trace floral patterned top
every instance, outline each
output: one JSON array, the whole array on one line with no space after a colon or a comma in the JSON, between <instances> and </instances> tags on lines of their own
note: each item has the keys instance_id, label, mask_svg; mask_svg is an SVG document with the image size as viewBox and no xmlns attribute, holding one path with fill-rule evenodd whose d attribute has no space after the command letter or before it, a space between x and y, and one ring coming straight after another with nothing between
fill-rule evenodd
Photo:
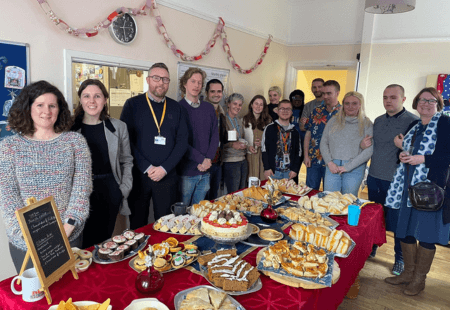
<instances>
[{"instance_id":1,"label":"floral patterned top","mask_svg":"<svg viewBox=\"0 0 450 310\"><path fill-rule=\"evenodd\" d=\"M306 130L311 132L311 139L309 145L309 150L308 154L311 160L311 164L318 164L325 165L322 156L320 152L320 143L323 132L325 127L327 123L341 108L341 104L339 103L334 107L332 112L327 111L325 103L323 103L315 108L307 119L306 121L305 128Z\"/></svg>"}]
</instances>

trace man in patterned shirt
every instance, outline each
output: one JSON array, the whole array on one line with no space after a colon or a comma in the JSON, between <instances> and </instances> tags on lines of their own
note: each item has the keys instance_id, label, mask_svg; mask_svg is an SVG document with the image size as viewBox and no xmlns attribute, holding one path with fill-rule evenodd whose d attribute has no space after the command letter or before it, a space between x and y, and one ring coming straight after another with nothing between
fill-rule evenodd
<instances>
[{"instance_id":1,"label":"man in patterned shirt","mask_svg":"<svg viewBox=\"0 0 450 310\"><path fill-rule=\"evenodd\" d=\"M341 106L338 101L340 86L338 82L334 80L328 80L323 85L323 96L324 102L319 106L313 110L306 122L305 126L306 132L304 140L304 162L307 168L307 172L306 185L312 188L319 190L321 181L323 180L325 173L325 165L320 152L320 141L327 122L337 113Z\"/></svg>"}]
</instances>

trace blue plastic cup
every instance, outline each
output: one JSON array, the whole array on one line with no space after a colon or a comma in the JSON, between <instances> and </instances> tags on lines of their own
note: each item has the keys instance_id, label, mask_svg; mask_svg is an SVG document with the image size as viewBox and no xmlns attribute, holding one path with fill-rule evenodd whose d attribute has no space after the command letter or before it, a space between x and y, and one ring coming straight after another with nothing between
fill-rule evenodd
<instances>
[{"instance_id":1,"label":"blue plastic cup","mask_svg":"<svg viewBox=\"0 0 450 310\"><path fill-rule=\"evenodd\" d=\"M349 205L348 208L348 224L352 226L358 226L360 214L361 210L359 206L355 205Z\"/></svg>"}]
</instances>

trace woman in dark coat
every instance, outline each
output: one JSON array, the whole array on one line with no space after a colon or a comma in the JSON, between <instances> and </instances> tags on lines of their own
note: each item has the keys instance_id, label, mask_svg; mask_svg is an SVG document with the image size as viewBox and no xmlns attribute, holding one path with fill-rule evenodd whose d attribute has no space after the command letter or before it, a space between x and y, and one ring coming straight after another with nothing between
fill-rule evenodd
<instances>
[{"instance_id":1,"label":"woman in dark coat","mask_svg":"<svg viewBox=\"0 0 450 310\"><path fill-rule=\"evenodd\" d=\"M401 162L390 186L386 200L386 206L395 209L399 209L399 217L397 225L396 236L400 238L405 264L403 273L398 276L386 278L385 281L393 285L408 284L404 291L405 295L418 295L425 287L425 280L433 261L436 249L435 243L448 244L450 231L450 225L444 215L448 210L447 203L441 210L429 212L414 209L408 197L408 187L419 182L430 181L444 188L447 181L448 168L450 164L450 118L442 114L443 102L441 95L433 88L425 88L414 98L413 107L420 115L420 120L414 122L410 125L410 129L403 139L403 151L399 157ZM450 198L450 188L446 188L446 196Z\"/></svg>"}]
</instances>

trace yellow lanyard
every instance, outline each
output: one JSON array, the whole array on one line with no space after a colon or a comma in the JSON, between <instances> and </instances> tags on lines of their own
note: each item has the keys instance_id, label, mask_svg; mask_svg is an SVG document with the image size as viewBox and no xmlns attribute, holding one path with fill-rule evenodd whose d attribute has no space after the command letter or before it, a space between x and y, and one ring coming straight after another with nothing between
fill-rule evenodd
<instances>
[{"instance_id":1,"label":"yellow lanyard","mask_svg":"<svg viewBox=\"0 0 450 310\"><path fill-rule=\"evenodd\" d=\"M166 109L166 101L165 99L163 111L160 123L158 125L158 122L153 109L152 106L152 105L148 97L148 95L146 92L146 98L147 100L151 111L157 128L158 130L158 134L160 137L160 132L162 124L164 120Z\"/></svg>"}]
</instances>

